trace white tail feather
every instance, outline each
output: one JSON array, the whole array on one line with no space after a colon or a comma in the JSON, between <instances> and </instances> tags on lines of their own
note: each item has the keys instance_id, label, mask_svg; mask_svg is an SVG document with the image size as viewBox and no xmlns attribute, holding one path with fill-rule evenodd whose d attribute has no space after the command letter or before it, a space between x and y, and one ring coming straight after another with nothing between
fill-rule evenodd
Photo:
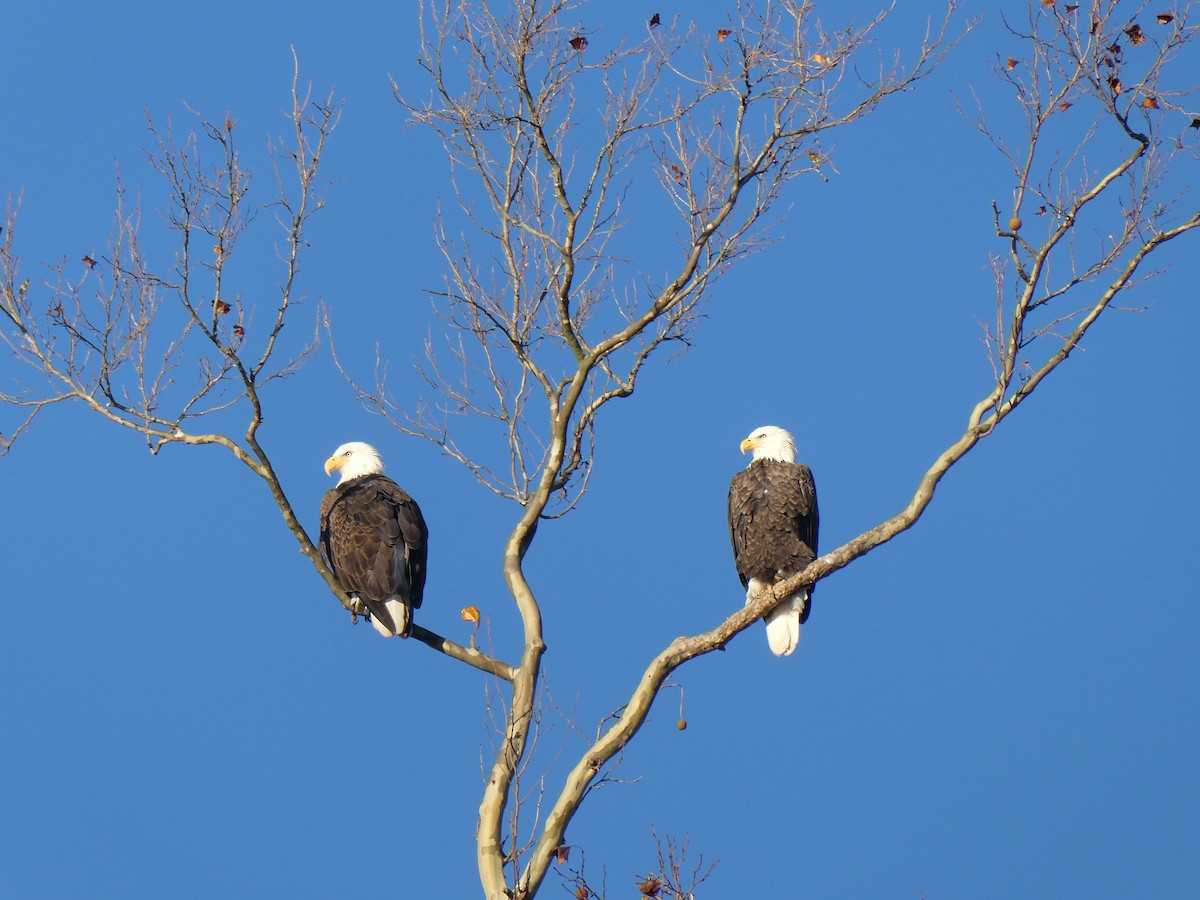
<instances>
[{"instance_id":1,"label":"white tail feather","mask_svg":"<svg viewBox=\"0 0 1200 900\"><path fill-rule=\"evenodd\" d=\"M383 637L390 638L399 634L406 638L410 622L411 610L407 604L398 599L393 598L384 601L384 605L390 617L391 622L384 621L379 615L371 615L371 623Z\"/></svg>"},{"instance_id":2,"label":"white tail feather","mask_svg":"<svg viewBox=\"0 0 1200 900\"><path fill-rule=\"evenodd\" d=\"M381 621L380 617L371 614L370 619L371 623L379 634L386 638L390 638L394 636L394 633L392 632L387 624Z\"/></svg>"},{"instance_id":3,"label":"white tail feather","mask_svg":"<svg viewBox=\"0 0 1200 900\"><path fill-rule=\"evenodd\" d=\"M809 593L807 589L803 589L790 597L764 617L770 649L776 656L786 656L791 654L798 644L801 632L800 619L808 601ZM766 586L756 579L750 579L747 602Z\"/></svg>"},{"instance_id":4,"label":"white tail feather","mask_svg":"<svg viewBox=\"0 0 1200 900\"><path fill-rule=\"evenodd\" d=\"M765 621L768 640L771 651L778 656L786 656L791 654L798 644L801 632L800 615L803 601L798 598L794 598L766 616Z\"/></svg>"}]
</instances>

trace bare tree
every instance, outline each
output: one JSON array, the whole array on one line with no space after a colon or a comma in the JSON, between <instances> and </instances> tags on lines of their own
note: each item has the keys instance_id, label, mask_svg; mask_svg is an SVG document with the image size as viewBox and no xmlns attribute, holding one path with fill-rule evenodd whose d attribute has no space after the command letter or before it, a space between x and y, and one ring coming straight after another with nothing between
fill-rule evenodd
<instances>
[{"instance_id":1,"label":"bare tree","mask_svg":"<svg viewBox=\"0 0 1200 900\"><path fill-rule=\"evenodd\" d=\"M721 647L795 590L823 578L912 526L930 503L939 480L1066 360L1098 318L1147 275L1147 259L1200 224L1200 210L1170 192L1168 176L1179 160L1196 157L1195 119L1185 111L1191 4L1154 18L1111 1L1079 6L1034 0L1020 25L1008 23L1013 54L997 59L996 73L1012 88L1024 125L1019 139L1000 133L982 111L972 116L1011 173L1013 199L995 205L995 319L982 328L995 379L966 416L966 428L923 474L907 506L700 634L674 639L648 663L635 691L600 726L559 786L539 782L536 803L521 788L542 713L543 608L523 564L541 522L569 513L585 495L602 409L633 393L648 359L687 345L710 292L733 264L770 246L780 202L796 179L829 177L828 132L857 121L931 72L956 40L954 3L909 55L881 56L871 47L887 14L860 25L826 27L804 0L739 4L723 27L711 32L653 16L643 36L613 42L588 24L586 4L564 0L443 0L422 10L422 66L431 90L426 99L395 92L411 123L435 133L447 153L457 208L439 214L436 236L446 264L446 283L433 294L447 342L429 344L421 371L437 399L415 404L392 397L384 380L344 369L365 402L404 432L432 441L520 511L504 546L504 576L523 629L520 658L511 664L416 627L421 642L498 678L491 705L497 730L479 810L476 861L486 897L532 898L565 855L566 832L588 794L639 730L672 671ZM315 103L299 87L293 79L292 136L276 150L281 169L276 215L284 231L279 299L263 326L227 284L226 267L250 218L234 142L235 122L200 119L200 134L223 161L210 171L199 162L197 138L176 144L169 130L157 131L152 163L171 187L179 251L169 274L154 274L138 248L136 213L120 203L111 251L73 284L60 264L47 303L20 275L10 209L0 261L6 340L33 381L2 398L26 415L6 446L47 406L71 400L144 435L153 451L169 443L222 445L260 477L309 560L348 611L363 612L337 585L297 520L257 438L265 385L303 363L312 345L282 350L280 328L292 307L305 225L321 206L316 179L323 145L338 122L334 97ZM635 205L674 225L670 240L648 248L627 245L621 232ZM682 849L670 839L656 879L682 896ZM1087 123L1065 145L1044 127L1071 107L1087 110ZM236 412L244 416L241 434L196 430L199 419L225 422ZM199 374L178 387L186 364Z\"/></svg>"},{"instance_id":2,"label":"bare tree","mask_svg":"<svg viewBox=\"0 0 1200 900\"><path fill-rule=\"evenodd\" d=\"M164 179L172 195L165 220L176 236L177 251L171 266L157 270L144 256L138 234L140 211L129 206L125 187L118 182L116 218L107 253L96 259L85 255L83 277L72 282L65 258L54 265L47 303L23 276L14 243L17 210L10 199L0 257L0 305L6 321L3 338L27 374L19 390L0 393L0 400L26 413L20 425L2 438L5 452L47 406L69 401L82 404L113 423L143 434L152 453L171 443L223 446L264 481L285 519L314 565L325 568L290 506L256 435L263 419L263 392L272 381L288 376L312 354L316 342L285 348L280 334L289 311L299 300L297 282L308 223L322 206L318 173L325 143L337 125L340 111L332 96L316 102L300 86L298 66L292 82L291 135L274 146L278 195L270 208L283 234L276 261L282 267L276 299L264 322L231 286L227 273L239 249L237 244L258 211L245 202L251 178L240 164L235 120L229 115L217 123L197 113L198 130L177 141L170 122L163 129L150 122L154 143L148 154L150 164ZM204 422L228 422L236 413L244 417L242 434L204 430ZM220 161L208 164L202 146ZM331 574L323 571L330 586L337 588Z\"/></svg>"},{"instance_id":3,"label":"bare tree","mask_svg":"<svg viewBox=\"0 0 1200 900\"><path fill-rule=\"evenodd\" d=\"M462 216L475 232L466 239L443 223L437 232L449 275L438 306L452 336L447 351L454 375L431 344L424 373L443 402L410 410L390 399L382 382L359 392L400 429L435 441L492 490L521 504L524 511L505 548L505 574L526 631L503 743L493 763L481 809L477 851L487 897L534 895L590 785L639 729L667 676L686 661L720 647L776 605L770 593L704 634L675 640L650 663L632 697L571 770L520 875L505 883L505 811L528 738L542 652L541 609L521 565L539 522L572 508L584 490L598 413L610 401L631 395L644 362L666 343L687 343L703 298L729 264L769 243L770 212L789 181L831 164L821 149L824 132L856 120L927 73L948 46L947 26L934 29L906 69L894 62L865 73L860 58L880 19L849 31L825 31L808 3L770 3L741 15L713 35L651 26L645 40L616 46L594 59L573 2L524 3L502 16L488 5L450 2L429 10L422 63L431 76L432 96L422 103L396 93L414 123L435 130L447 152ZM1015 87L1027 129L1017 151L991 136L1012 168L1014 198L1007 222L997 208L997 236L1005 242L1016 285L997 258L997 321L984 335L996 369L995 385L968 415L967 429L926 472L906 509L831 553L776 590L781 597L838 569L916 523L945 472L1014 410L1068 355L1118 294L1135 284L1147 256L1200 222L1161 197L1162 180L1182 147L1157 120L1180 101L1166 74L1194 34L1181 12L1136 64L1127 64L1118 43L1139 33L1111 2L1080 9L1034 3L1025 28L1011 31L1025 58L997 69ZM614 251L637 162L649 159L676 214L677 262L666 278L650 278L646 259L631 267ZM1047 146L1042 125L1070 103L1088 103L1095 118L1063 165L1060 145ZM506 439L500 457L465 448L452 432L450 416L463 412L493 420ZM1081 235L1107 227L1104 216L1117 216L1116 236L1087 252ZM1045 234L1033 239L1018 218L1045 213ZM589 129L584 109L603 109L603 125Z\"/></svg>"},{"instance_id":4,"label":"bare tree","mask_svg":"<svg viewBox=\"0 0 1200 900\"><path fill-rule=\"evenodd\" d=\"M542 609L522 565L540 522L573 508L585 489L598 415L609 402L632 395L644 363L666 344L686 344L707 292L733 263L769 243L769 214L790 181L822 170L821 136L863 116L928 73L947 47L946 23L932 32L905 69L898 60L876 61L871 69L855 68L882 16L858 28L827 33L807 3L769 3L759 12L747 6L714 34L648 22L646 38L614 46L594 61L587 29L574 25L581 4L550 0L522 3L501 13L487 3L442 2L427 11L421 63L433 83L428 101L396 95L415 124L434 130L447 151L462 219L475 229L473 238L460 240L443 221L437 232L449 274L439 308L453 335L449 353L461 378L450 378L434 347L428 348L425 378L444 400L439 410L425 406L408 413L388 398L384 383L359 392L400 429L433 440L493 491L518 503L524 511L505 544L504 573L525 630L501 743L487 778L477 835L478 866L487 897L530 897L538 891L590 786L637 730L672 665L659 668L581 757L550 807L536 843L518 866L505 830L514 781L530 739L543 652ZM653 169L675 215L676 248L662 278L647 276L648 262L629 267L616 249L636 164ZM446 415L462 411L496 422L504 438L504 456L484 456L462 447L451 433ZM601 110L598 124L586 120L590 109Z\"/></svg>"}]
</instances>

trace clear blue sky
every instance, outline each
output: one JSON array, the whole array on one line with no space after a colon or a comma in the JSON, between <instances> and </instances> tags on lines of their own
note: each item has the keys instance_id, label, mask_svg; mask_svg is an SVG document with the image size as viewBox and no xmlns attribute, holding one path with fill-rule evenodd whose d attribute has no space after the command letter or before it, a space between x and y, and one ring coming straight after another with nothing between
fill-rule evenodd
<instances>
[{"instance_id":1,"label":"clear blue sky","mask_svg":"<svg viewBox=\"0 0 1200 900\"><path fill-rule=\"evenodd\" d=\"M665 692L617 773L631 782L596 790L567 836L614 898L631 894L634 875L654 868L653 828L720 862L699 897L1176 897L1200 895L1200 608L1195 590L1198 282L1196 238L1172 249L1173 267L1131 299L1149 311L1108 315L1061 371L947 478L917 528L820 584L799 651L784 661L770 656L760 626L679 672L688 729L677 731L679 690ZM135 436L71 406L51 411L0 465L5 594L0 616L0 895L27 898L478 896L472 838L488 740L484 678L412 642L382 641L367 624L352 625L303 558L260 485L217 448L171 448L152 458ZM990 202L1012 196L998 157L953 107L974 88L1000 104L987 63L1009 53L995 10L934 77L836 139L837 176L793 185L779 244L721 281L687 355L647 370L637 394L602 420L592 489L578 512L542 528L528 564L546 614L548 686L586 733L626 699L647 661L677 635L710 628L744 601L729 555L723 504L741 438L760 423L791 427L819 485L824 551L895 513L987 388L990 371L976 322L992 315ZM377 340L392 357L393 386L404 397L422 390L407 364L437 324L423 290L441 284L429 227L439 198L451 198L444 155L426 135L406 129L386 77L418 87L416 4L305 3L211 4L185 11L161 4L25 4L0 12L6 129L0 144L0 190L24 193L17 238L27 275L38 283L41 263L103 250L111 221L115 161L142 198L144 232L160 246L163 187L144 164L145 114L187 122L183 102L217 119L231 111L261 198L270 192L267 136L282 133L294 44L307 77L346 98L345 115L326 156L332 188L303 275L310 301L292 321L298 340L328 302L343 352L370 366ZM429 586L419 622L465 641L459 608L474 603L489 617L499 656L516 659L515 618L498 571L503 538L517 514L430 445L400 436L358 406L324 350L301 374L269 391L263 438L294 504L314 531L327 454L343 440L370 440L424 508L432 533ZM527 781L549 768L548 789L584 745L550 710ZM582 18L613 35L638 29L650 6L628 21L598 4ZM243 271L249 285L273 283L269 216L261 216L262 267ZM720 27L724 4L688 3L684 15ZM893 36L917 34L923 20L903 10Z\"/></svg>"}]
</instances>

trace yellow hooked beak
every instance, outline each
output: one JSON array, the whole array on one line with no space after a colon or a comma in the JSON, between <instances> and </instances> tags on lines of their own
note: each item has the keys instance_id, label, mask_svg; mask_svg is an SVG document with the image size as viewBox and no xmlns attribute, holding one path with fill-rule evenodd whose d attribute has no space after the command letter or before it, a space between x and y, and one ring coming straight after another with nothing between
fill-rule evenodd
<instances>
[{"instance_id":1,"label":"yellow hooked beak","mask_svg":"<svg viewBox=\"0 0 1200 900\"><path fill-rule=\"evenodd\" d=\"M331 475L334 470L340 469L343 463L343 459L338 456L332 456L324 462L324 469L327 475Z\"/></svg>"},{"instance_id":2,"label":"yellow hooked beak","mask_svg":"<svg viewBox=\"0 0 1200 900\"><path fill-rule=\"evenodd\" d=\"M744 453L756 447L757 443L752 437L748 437L741 442L740 447L741 452Z\"/></svg>"}]
</instances>

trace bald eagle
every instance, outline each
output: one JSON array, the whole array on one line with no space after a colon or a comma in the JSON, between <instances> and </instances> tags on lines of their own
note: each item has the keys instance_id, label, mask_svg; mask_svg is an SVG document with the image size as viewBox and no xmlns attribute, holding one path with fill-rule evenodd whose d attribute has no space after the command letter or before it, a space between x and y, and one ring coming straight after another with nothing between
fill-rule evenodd
<instances>
[{"instance_id":1,"label":"bald eagle","mask_svg":"<svg viewBox=\"0 0 1200 900\"><path fill-rule=\"evenodd\" d=\"M733 475L728 496L728 521L736 568L743 587L747 588L747 604L759 591L801 571L817 557L818 509L814 480L809 467L795 462L796 448L792 434L774 425L757 428L741 444L741 452L752 451L752 459L747 468ZM764 618L771 651L780 656L791 654L798 643L801 625L807 620L811 609L811 588L804 588L790 596Z\"/></svg>"},{"instance_id":2,"label":"bald eagle","mask_svg":"<svg viewBox=\"0 0 1200 900\"><path fill-rule=\"evenodd\" d=\"M320 553L345 592L358 597L369 611L372 624L383 637L407 637L414 609L420 607L426 575L428 530L417 502L396 483L382 474L384 466L378 452L368 444L354 441L340 446L324 464L327 475L339 469L341 481L324 495L320 508Z\"/></svg>"}]
</instances>

